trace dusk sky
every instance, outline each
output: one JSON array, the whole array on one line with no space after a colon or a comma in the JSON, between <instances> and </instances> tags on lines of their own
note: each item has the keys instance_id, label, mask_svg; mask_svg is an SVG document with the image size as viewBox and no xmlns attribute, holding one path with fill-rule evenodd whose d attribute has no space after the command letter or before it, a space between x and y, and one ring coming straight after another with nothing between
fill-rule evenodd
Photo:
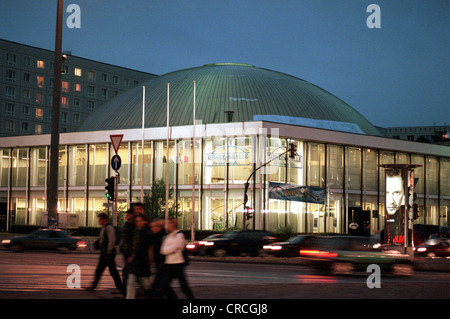
<instances>
[{"instance_id":1,"label":"dusk sky","mask_svg":"<svg viewBox=\"0 0 450 319\"><path fill-rule=\"evenodd\" d=\"M146 0L108 0L65 0L64 5L63 36L63 50L71 51L73 55L160 75L169 72L211 63L226 62L244 63L293 75L319 86L347 102L375 125L384 127L395 126L422 126L450 124L449 92L450 58L450 0L338 0ZM56 0L0 0L0 38L54 51L56 11ZM69 28L65 23L70 14L65 11L69 4L78 4L81 10L81 28ZM371 3L380 6L381 28L369 28L365 22L372 12L365 12Z\"/></svg>"}]
</instances>

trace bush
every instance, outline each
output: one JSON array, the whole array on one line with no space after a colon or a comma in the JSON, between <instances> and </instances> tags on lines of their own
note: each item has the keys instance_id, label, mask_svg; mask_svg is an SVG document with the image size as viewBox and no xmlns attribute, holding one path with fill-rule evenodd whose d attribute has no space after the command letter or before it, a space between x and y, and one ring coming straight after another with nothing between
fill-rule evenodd
<instances>
[{"instance_id":1,"label":"bush","mask_svg":"<svg viewBox=\"0 0 450 319\"><path fill-rule=\"evenodd\" d=\"M284 241L297 234L293 231L293 227L291 225L287 225L285 226L279 227L275 232L276 237L281 241Z\"/></svg>"}]
</instances>

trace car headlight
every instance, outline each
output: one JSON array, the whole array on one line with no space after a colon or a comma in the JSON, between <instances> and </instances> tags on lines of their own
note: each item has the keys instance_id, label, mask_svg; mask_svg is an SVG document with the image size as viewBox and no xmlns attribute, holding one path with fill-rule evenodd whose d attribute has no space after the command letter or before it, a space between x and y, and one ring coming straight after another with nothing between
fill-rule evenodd
<instances>
[{"instance_id":1,"label":"car headlight","mask_svg":"<svg viewBox=\"0 0 450 319\"><path fill-rule=\"evenodd\" d=\"M428 249L424 247L420 247L416 249L418 250L416 251L420 252L424 252Z\"/></svg>"},{"instance_id":2,"label":"car headlight","mask_svg":"<svg viewBox=\"0 0 450 319\"><path fill-rule=\"evenodd\" d=\"M282 248L282 246L278 245L265 245L264 244L263 249L270 250L281 250Z\"/></svg>"},{"instance_id":3,"label":"car headlight","mask_svg":"<svg viewBox=\"0 0 450 319\"><path fill-rule=\"evenodd\" d=\"M3 240L2 239L2 244L10 244L11 242L11 240L7 239Z\"/></svg>"}]
</instances>

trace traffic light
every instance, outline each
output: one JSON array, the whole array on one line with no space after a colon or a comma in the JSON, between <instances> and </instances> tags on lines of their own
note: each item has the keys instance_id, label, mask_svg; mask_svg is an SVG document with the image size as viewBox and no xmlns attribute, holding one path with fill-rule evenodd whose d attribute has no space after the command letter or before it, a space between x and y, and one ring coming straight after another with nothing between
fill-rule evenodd
<instances>
[{"instance_id":1,"label":"traffic light","mask_svg":"<svg viewBox=\"0 0 450 319\"><path fill-rule=\"evenodd\" d=\"M414 203L413 206L413 219L416 220L419 218L419 209L418 205Z\"/></svg>"},{"instance_id":2,"label":"traffic light","mask_svg":"<svg viewBox=\"0 0 450 319\"><path fill-rule=\"evenodd\" d=\"M66 62L68 58L68 55L66 54L62 54L61 57L61 62L62 64ZM65 67L62 66L61 70L61 74L66 74L67 72L67 66Z\"/></svg>"},{"instance_id":3,"label":"traffic light","mask_svg":"<svg viewBox=\"0 0 450 319\"><path fill-rule=\"evenodd\" d=\"M412 218L413 220L417 220L419 217L419 208L417 204L415 203L417 199L417 195L415 191L415 186L417 185L418 179L419 178L413 178L413 181L414 185L412 185L412 200L410 200L410 206L412 210ZM412 172L412 177L414 177L413 173ZM411 217L411 214L410 215Z\"/></svg>"},{"instance_id":4,"label":"traffic light","mask_svg":"<svg viewBox=\"0 0 450 319\"><path fill-rule=\"evenodd\" d=\"M106 184L105 191L105 197L112 201L115 201L115 179L114 177L110 177L110 178L105 179Z\"/></svg>"},{"instance_id":5,"label":"traffic light","mask_svg":"<svg viewBox=\"0 0 450 319\"><path fill-rule=\"evenodd\" d=\"M290 143L289 154L289 158L294 159L295 159L295 157L297 153L297 147L295 143Z\"/></svg>"},{"instance_id":6,"label":"traffic light","mask_svg":"<svg viewBox=\"0 0 450 319\"><path fill-rule=\"evenodd\" d=\"M248 220L252 218L253 216L253 209L247 206L247 207L244 208L245 219L246 218Z\"/></svg>"}]
</instances>

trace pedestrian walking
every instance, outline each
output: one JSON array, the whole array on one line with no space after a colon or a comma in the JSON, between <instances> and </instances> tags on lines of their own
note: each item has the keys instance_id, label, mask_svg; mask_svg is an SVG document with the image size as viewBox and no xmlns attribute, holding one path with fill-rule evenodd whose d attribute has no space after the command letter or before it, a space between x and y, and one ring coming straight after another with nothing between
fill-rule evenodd
<instances>
[{"instance_id":1,"label":"pedestrian walking","mask_svg":"<svg viewBox=\"0 0 450 319\"><path fill-rule=\"evenodd\" d=\"M183 256L183 251L185 247L185 235L177 229L177 219L174 217L169 217L166 225L167 235L164 239L161 248L161 254L165 256L165 261L163 269L163 278L162 289L167 298L172 299L177 299L178 297L170 285L173 278L178 280L181 286L181 288L187 299L194 299L194 296L187 282L185 274L185 260Z\"/></svg>"},{"instance_id":2,"label":"pedestrian walking","mask_svg":"<svg viewBox=\"0 0 450 319\"><path fill-rule=\"evenodd\" d=\"M126 213L125 217L126 221L123 227L122 235L122 239L119 246L119 249L123 256L124 260L124 266L122 270L122 276L123 286L127 288L127 283L129 268L128 260L131 254L131 251L133 236L135 229L135 223L134 219L135 215L133 209L129 209Z\"/></svg>"},{"instance_id":3,"label":"pedestrian walking","mask_svg":"<svg viewBox=\"0 0 450 319\"><path fill-rule=\"evenodd\" d=\"M150 298L162 298L162 285L164 278L164 266L165 256L161 254L160 250L163 240L167 233L164 228L164 223L161 219L157 218L150 221L150 228L152 235L152 249L156 272L149 294Z\"/></svg>"},{"instance_id":4,"label":"pedestrian walking","mask_svg":"<svg viewBox=\"0 0 450 319\"><path fill-rule=\"evenodd\" d=\"M124 293L124 289L123 284L117 269L115 261L116 254L115 245L116 230L113 226L109 224L108 219L108 215L104 213L100 213L98 216L98 223L102 226L99 237L98 243L98 247L100 250L100 256L95 273L95 277L93 283L85 290L89 291L93 291L96 287L106 267L108 267L110 274L114 281L116 288L119 292Z\"/></svg>"},{"instance_id":5,"label":"pedestrian walking","mask_svg":"<svg viewBox=\"0 0 450 319\"><path fill-rule=\"evenodd\" d=\"M126 289L126 299L135 299L136 293L136 284L137 282L147 295L150 288L150 278L151 270L150 265L149 250L151 242L151 235L149 227L148 218L146 215L135 215L134 220L136 226L133 235L130 255L127 260L128 264L128 279Z\"/></svg>"},{"instance_id":6,"label":"pedestrian walking","mask_svg":"<svg viewBox=\"0 0 450 319\"><path fill-rule=\"evenodd\" d=\"M139 202L134 204L132 209L133 209L135 215L143 215L145 213L144 206L142 203Z\"/></svg>"}]
</instances>

